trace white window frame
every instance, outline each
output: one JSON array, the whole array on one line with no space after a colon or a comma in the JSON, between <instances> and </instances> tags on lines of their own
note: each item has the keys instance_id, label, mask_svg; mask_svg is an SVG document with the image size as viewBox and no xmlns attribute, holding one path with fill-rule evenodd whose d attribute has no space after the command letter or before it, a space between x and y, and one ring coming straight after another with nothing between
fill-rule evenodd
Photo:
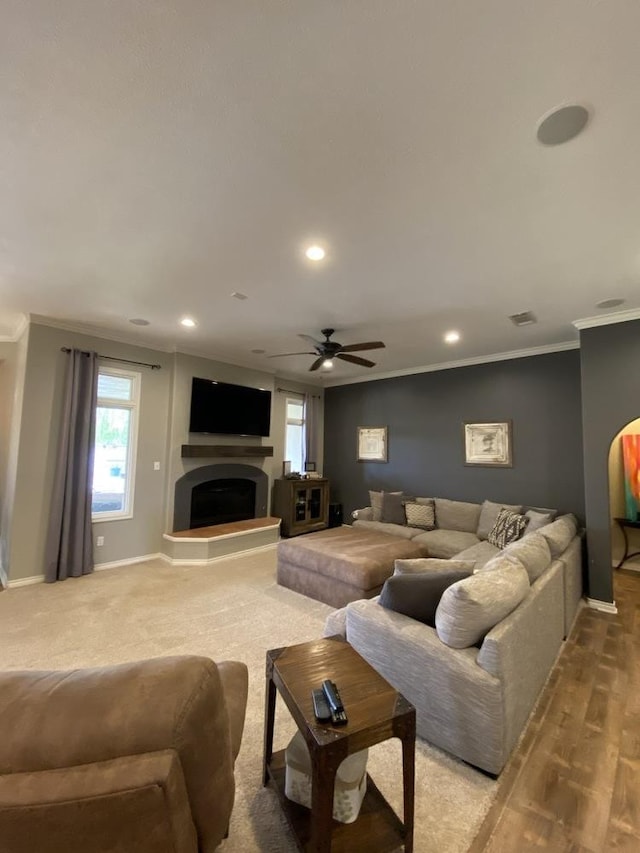
<instances>
[{"instance_id":1,"label":"white window frame","mask_svg":"<svg viewBox=\"0 0 640 853\"><path fill-rule=\"evenodd\" d=\"M302 426L302 440L301 455L302 467L304 467L305 459L305 437L306 415L306 405L304 395L298 395L294 396L287 396L285 400L285 441L284 446L286 455L288 425ZM303 414L303 418L289 418L288 413L288 406L290 402L298 404L302 402Z\"/></svg>"},{"instance_id":2,"label":"white window frame","mask_svg":"<svg viewBox=\"0 0 640 853\"><path fill-rule=\"evenodd\" d=\"M108 521L129 519L133 518L137 449L141 374L137 372L99 365L99 374L126 378L132 381L132 393L131 400L124 400L98 396L96 407L126 409L130 411L129 434L129 439L126 464L127 478L124 496L123 510L92 513L92 523L98 523Z\"/></svg>"}]
</instances>

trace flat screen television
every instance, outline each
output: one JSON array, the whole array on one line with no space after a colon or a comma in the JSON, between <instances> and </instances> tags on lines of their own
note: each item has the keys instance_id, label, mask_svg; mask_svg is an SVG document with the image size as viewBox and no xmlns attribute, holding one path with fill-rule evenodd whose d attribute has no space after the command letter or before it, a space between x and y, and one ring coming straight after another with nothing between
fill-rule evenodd
<instances>
[{"instance_id":1,"label":"flat screen television","mask_svg":"<svg viewBox=\"0 0 640 853\"><path fill-rule=\"evenodd\" d=\"M189 431L193 433L203 433L256 436L268 436L270 432L271 392L267 390L193 377L192 385Z\"/></svg>"}]
</instances>

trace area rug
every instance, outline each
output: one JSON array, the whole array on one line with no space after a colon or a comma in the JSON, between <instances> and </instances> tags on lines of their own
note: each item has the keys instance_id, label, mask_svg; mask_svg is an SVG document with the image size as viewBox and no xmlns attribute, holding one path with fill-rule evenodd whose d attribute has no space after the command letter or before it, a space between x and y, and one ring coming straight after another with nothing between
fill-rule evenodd
<instances>
[{"instance_id":1,"label":"area rug","mask_svg":"<svg viewBox=\"0 0 640 853\"><path fill-rule=\"evenodd\" d=\"M330 607L275 584L275 549L231 557L203 567L171 567L159 560L104 571L54 584L11 589L0 597L0 666L4 669L58 669L102 665L165 655L202 654L215 660L234 659L246 662L250 675L248 708L241 751L236 766L236 799L228 838L220 848L223 853L286 853L297 850L273 790L261 786L265 656L268 649L319 638ZM497 782L418 739L416 753L416 799L415 850L419 853L462 853L468 849L497 791ZM370 749L368 771L395 810L402 815L402 769L400 741L393 739ZM284 748L296 729L282 701L278 698L274 748Z\"/></svg>"}]
</instances>

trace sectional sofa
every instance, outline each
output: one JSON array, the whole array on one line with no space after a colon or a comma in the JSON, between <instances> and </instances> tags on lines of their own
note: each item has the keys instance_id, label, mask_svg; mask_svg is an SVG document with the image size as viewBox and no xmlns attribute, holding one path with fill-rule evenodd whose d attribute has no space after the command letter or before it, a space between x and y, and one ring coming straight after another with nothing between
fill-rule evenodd
<instances>
[{"instance_id":1,"label":"sectional sofa","mask_svg":"<svg viewBox=\"0 0 640 853\"><path fill-rule=\"evenodd\" d=\"M581 595L581 539L574 516L564 515L500 549L483 539L490 508L486 508L481 525L482 506L435 499L436 516L454 526L430 531L404 529L394 535L425 541L430 535L429 553L473 565L473 574L449 587L442 596L432 626L380 605L378 598L351 602L327 617L324 636L341 635L378 671L416 706L418 735L471 764L493 774L499 774L521 734L576 615ZM353 525L376 528L370 511L358 511ZM416 571L429 571L430 560L415 560Z\"/></svg>"}]
</instances>

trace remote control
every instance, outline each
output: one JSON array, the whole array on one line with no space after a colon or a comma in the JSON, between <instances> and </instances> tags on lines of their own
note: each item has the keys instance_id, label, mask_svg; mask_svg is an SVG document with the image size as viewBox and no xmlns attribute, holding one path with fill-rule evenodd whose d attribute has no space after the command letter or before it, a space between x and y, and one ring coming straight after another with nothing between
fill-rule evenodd
<instances>
[{"instance_id":1,"label":"remote control","mask_svg":"<svg viewBox=\"0 0 640 853\"><path fill-rule=\"evenodd\" d=\"M345 725L348 721L337 686L330 679L323 682L322 688L331 712L331 719L333 724L338 725Z\"/></svg>"},{"instance_id":2,"label":"remote control","mask_svg":"<svg viewBox=\"0 0 640 853\"><path fill-rule=\"evenodd\" d=\"M317 720L321 722L327 722L331 720L331 711L322 688L312 690L312 695L314 714Z\"/></svg>"}]
</instances>

